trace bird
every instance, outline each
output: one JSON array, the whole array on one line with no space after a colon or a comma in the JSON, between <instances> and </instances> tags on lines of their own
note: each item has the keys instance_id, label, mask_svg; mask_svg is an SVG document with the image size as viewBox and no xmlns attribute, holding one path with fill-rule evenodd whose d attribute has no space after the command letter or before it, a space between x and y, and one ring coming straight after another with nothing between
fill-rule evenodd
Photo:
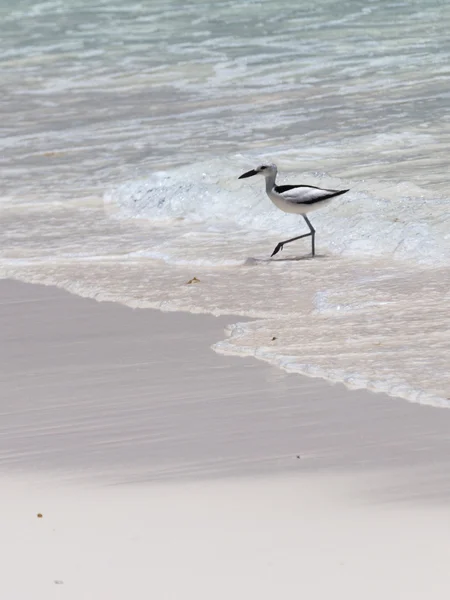
<instances>
[{"instance_id":1,"label":"bird","mask_svg":"<svg viewBox=\"0 0 450 600\"><path fill-rule=\"evenodd\" d=\"M349 189L341 190L322 189L318 187L306 185L276 185L276 178L278 170L276 164L262 164L257 167L240 175L239 179L249 178L255 175L261 175L265 177L266 183L266 193L275 206L286 213L292 213L301 215L305 221L309 229L309 233L298 236L278 243L271 255L272 257L282 250L285 244L304 238L311 236L312 240L312 256L315 257L315 230L306 214L329 204L332 199L349 191Z\"/></svg>"}]
</instances>

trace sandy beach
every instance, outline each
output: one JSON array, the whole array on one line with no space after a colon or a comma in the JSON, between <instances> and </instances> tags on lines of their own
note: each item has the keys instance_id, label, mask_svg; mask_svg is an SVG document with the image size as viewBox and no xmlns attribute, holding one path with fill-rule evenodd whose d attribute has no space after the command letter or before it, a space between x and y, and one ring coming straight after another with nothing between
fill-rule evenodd
<instances>
[{"instance_id":1,"label":"sandy beach","mask_svg":"<svg viewBox=\"0 0 450 600\"><path fill-rule=\"evenodd\" d=\"M450 411L415 405L379 394L351 390L319 380L290 375L255 360L221 356L209 349L237 317L213 317L142 310L80 298L58 289L5 280L0 283L1 366L0 474L2 491L0 597L10 600L164 598L330 598L447 598L450 579L447 562L450 546L446 523L449 517Z\"/></svg>"}]
</instances>

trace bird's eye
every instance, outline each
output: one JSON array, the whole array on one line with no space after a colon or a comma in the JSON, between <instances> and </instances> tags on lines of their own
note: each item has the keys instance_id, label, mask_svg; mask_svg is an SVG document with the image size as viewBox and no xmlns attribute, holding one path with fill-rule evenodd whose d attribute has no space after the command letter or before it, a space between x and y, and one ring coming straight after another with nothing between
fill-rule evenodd
<instances>
[{"instance_id":1,"label":"bird's eye","mask_svg":"<svg viewBox=\"0 0 450 600\"><path fill-rule=\"evenodd\" d=\"M261 170L263 170L267 168L266 166L261 166Z\"/></svg>"}]
</instances>

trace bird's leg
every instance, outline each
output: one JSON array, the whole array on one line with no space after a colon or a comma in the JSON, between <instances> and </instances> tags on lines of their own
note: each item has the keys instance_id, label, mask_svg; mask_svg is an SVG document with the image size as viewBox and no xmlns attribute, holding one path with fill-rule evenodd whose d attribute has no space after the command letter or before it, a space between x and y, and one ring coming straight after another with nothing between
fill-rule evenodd
<instances>
[{"instance_id":1,"label":"bird's leg","mask_svg":"<svg viewBox=\"0 0 450 600\"><path fill-rule=\"evenodd\" d=\"M311 236L313 234L311 233L307 233L284 241L279 243L278 243L273 252L271 255L271 257L273 256L283 249L284 245L291 242L307 237Z\"/></svg>"},{"instance_id":2,"label":"bird's leg","mask_svg":"<svg viewBox=\"0 0 450 600\"><path fill-rule=\"evenodd\" d=\"M311 223L307 217L306 215L302 215L310 230L310 234L312 238L312 255L314 258L315 254L315 230Z\"/></svg>"},{"instance_id":3,"label":"bird's leg","mask_svg":"<svg viewBox=\"0 0 450 600\"><path fill-rule=\"evenodd\" d=\"M282 242L278 243L273 252L271 256L273 256L283 249L284 245L291 242L307 237L312 236L312 256L315 256L315 230L308 218L304 215L302 215L310 230L310 233L301 235Z\"/></svg>"}]
</instances>

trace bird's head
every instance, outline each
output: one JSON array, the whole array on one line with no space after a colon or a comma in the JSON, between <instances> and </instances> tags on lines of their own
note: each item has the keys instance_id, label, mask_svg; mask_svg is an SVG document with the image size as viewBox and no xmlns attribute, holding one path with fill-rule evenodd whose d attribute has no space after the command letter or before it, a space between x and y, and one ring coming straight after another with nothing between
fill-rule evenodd
<instances>
[{"instance_id":1,"label":"bird's head","mask_svg":"<svg viewBox=\"0 0 450 600\"><path fill-rule=\"evenodd\" d=\"M239 179L247 178L256 175L262 175L266 177L276 176L277 172L277 166L274 164L262 164L255 168L245 173L240 176Z\"/></svg>"}]
</instances>

